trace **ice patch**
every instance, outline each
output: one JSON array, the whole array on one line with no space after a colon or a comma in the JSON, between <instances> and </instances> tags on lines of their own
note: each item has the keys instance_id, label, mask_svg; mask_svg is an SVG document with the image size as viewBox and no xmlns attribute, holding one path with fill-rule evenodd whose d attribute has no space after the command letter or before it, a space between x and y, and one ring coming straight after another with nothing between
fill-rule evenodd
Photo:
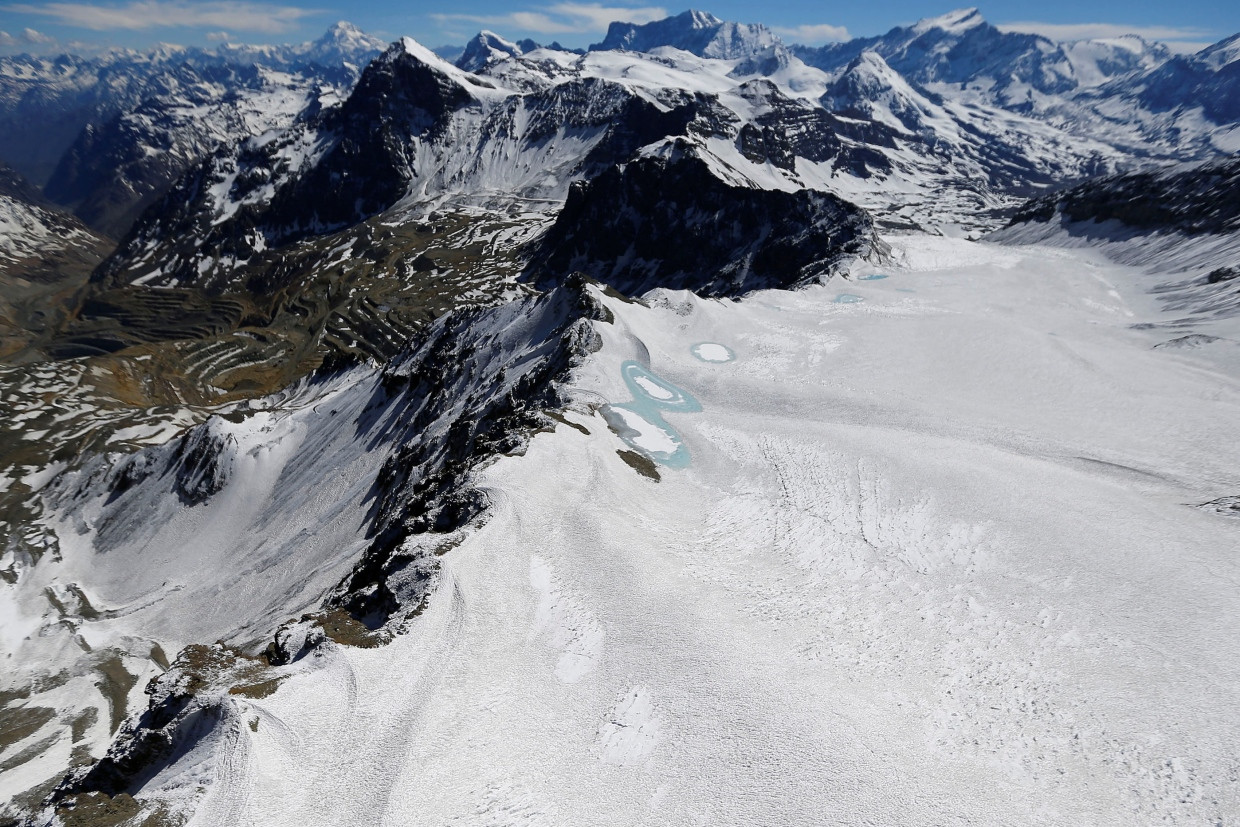
<instances>
[{"instance_id":1,"label":"ice patch","mask_svg":"<svg viewBox=\"0 0 1240 827\"><path fill-rule=\"evenodd\" d=\"M608 763L629 766L641 764L652 754L659 741L660 731L660 722L655 713L654 705L646 688L639 686L628 690L616 705L609 711L599 729L599 740L602 760Z\"/></svg>"},{"instance_id":2,"label":"ice patch","mask_svg":"<svg viewBox=\"0 0 1240 827\"><path fill-rule=\"evenodd\" d=\"M605 418L626 442L651 456L655 460L664 464L679 465L681 455L684 455L684 463L688 464L687 451L677 434L656 415L659 425L652 421L629 405L610 405L604 411Z\"/></svg>"},{"instance_id":3,"label":"ice patch","mask_svg":"<svg viewBox=\"0 0 1240 827\"><path fill-rule=\"evenodd\" d=\"M535 554L530 557L530 584L540 595L536 616L535 635L545 636L550 646L561 651L555 672L557 679L566 684L576 683L596 668L602 656L604 632L592 615L579 601L567 593L551 566Z\"/></svg>"},{"instance_id":4,"label":"ice patch","mask_svg":"<svg viewBox=\"0 0 1240 827\"><path fill-rule=\"evenodd\" d=\"M857 280L863 281L867 281L882 280L888 278L888 276L884 274L870 274L868 275L862 276Z\"/></svg>"},{"instance_id":5,"label":"ice patch","mask_svg":"<svg viewBox=\"0 0 1240 827\"><path fill-rule=\"evenodd\" d=\"M857 295L844 293L837 296L834 301L838 304L843 304L858 303L863 301L863 298Z\"/></svg>"},{"instance_id":6,"label":"ice patch","mask_svg":"<svg viewBox=\"0 0 1240 827\"><path fill-rule=\"evenodd\" d=\"M696 412L701 410L700 404L691 395L658 377L636 362L629 361L622 364L622 374L627 385L635 397L634 406L639 405L644 398L660 408L688 412Z\"/></svg>"},{"instance_id":7,"label":"ice patch","mask_svg":"<svg viewBox=\"0 0 1240 827\"><path fill-rule=\"evenodd\" d=\"M670 400L675 398L674 392L668 390L661 385L652 381L646 377L642 376L634 379L644 393L652 398L662 400Z\"/></svg>"}]
</instances>

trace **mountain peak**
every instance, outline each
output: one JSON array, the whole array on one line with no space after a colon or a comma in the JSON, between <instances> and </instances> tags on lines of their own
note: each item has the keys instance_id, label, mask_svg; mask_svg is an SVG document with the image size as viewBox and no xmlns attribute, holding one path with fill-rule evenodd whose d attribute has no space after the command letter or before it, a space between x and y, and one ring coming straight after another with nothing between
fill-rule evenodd
<instances>
[{"instance_id":1,"label":"mountain peak","mask_svg":"<svg viewBox=\"0 0 1240 827\"><path fill-rule=\"evenodd\" d=\"M691 28L699 29L716 27L725 22L708 12L696 10L689 10L668 19L671 20L683 21L688 24Z\"/></svg>"},{"instance_id":2,"label":"mountain peak","mask_svg":"<svg viewBox=\"0 0 1240 827\"><path fill-rule=\"evenodd\" d=\"M1240 59L1240 34L1236 34L1210 46L1197 53L1196 57L1202 60L1213 69L1217 70Z\"/></svg>"},{"instance_id":3,"label":"mountain peak","mask_svg":"<svg viewBox=\"0 0 1240 827\"><path fill-rule=\"evenodd\" d=\"M931 107L929 102L919 93L875 51L866 50L852 60L843 74L833 82L819 101L830 111L850 111L857 112L901 131L916 132L923 126L926 114Z\"/></svg>"},{"instance_id":4,"label":"mountain peak","mask_svg":"<svg viewBox=\"0 0 1240 827\"><path fill-rule=\"evenodd\" d=\"M323 37L338 37L362 34L362 30L354 24L344 20L339 20L330 26Z\"/></svg>"},{"instance_id":5,"label":"mountain peak","mask_svg":"<svg viewBox=\"0 0 1240 827\"><path fill-rule=\"evenodd\" d=\"M331 62L356 61L365 60L384 49L387 44L383 41L367 34L355 25L349 22L341 20L331 25L321 37L309 44L306 54L312 58Z\"/></svg>"},{"instance_id":6,"label":"mountain peak","mask_svg":"<svg viewBox=\"0 0 1240 827\"><path fill-rule=\"evenodd\" d=\"M952 33L961 33L985 24L985 20L976 7L958 9L941 16L923 19L917 22L912 28L919 33L937 29Z\"/></svg>"},{"instance_id":7,"label":"mountain peak","mask_svg":"<svg viewBox=\"0 0 1240 827\"><path fill-rule=\"evenodd\" d=\"M603 41L589 47L590 51L624 50L633 51L645 51L668 46L708 58L731 59L751 57L782 41L762 24L740 24L721 20L706 12L690 10L677 15L644 24L612 22Z\"/></svg>"},{"instance_id":8,"label":"mountain peak","mask_svg":"<svg viewBox=\"0 0 1240 827\"><path fill-rule=\"evenodd\" d=\"M491 31L483 29L466 46L463 53L455 62L458 67L470 72L477 72L490 63L519 56L525 52L521 45L507 40Z\"/></svg>"},{"instance_id":9,"label":"mountain peak","mask_svg":"<svg viewBox=\"0 0 1240 827\"><path fill-rule=\"evenodd\" d=\"M315 46L350 46L362 42L373 40L359 28L350 22L341 20L331 25L320 38L315 41Z\"/></svg>"},{"instance_id":10,"label":"mountain peak","mask_svg":"<svg viewBox=\"0 0 1240 827\"><path fill-rule=\"evenodd\" d=\"M868 49L859 54L849 65L845 71L850 72L874 72L885 74L893 72L886 60L876 51Z\"/></svg>"}]
</instances>

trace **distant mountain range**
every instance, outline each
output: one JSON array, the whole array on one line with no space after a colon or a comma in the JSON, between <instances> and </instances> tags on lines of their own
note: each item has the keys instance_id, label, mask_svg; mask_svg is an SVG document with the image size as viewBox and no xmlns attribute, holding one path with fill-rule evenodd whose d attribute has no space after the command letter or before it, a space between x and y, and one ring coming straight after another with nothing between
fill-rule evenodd
<instances>
[{"instance_id":1,"label":"distant mountain range","mask_svg":"<svg viewBox=\"0 0 1240 827\"><path fill-rule=\"evenodd\" d=\"M810 99L828 113L847 113L896 131L877 142L916 145L904 158L876 148L890 157L879 165L909 168L928 153L955 167L974 165L969 179L985 178L987 187L1012 190L1123 166L1143 159L1187 160L1240 148L1235 36L1194 55L1174 56L1163 46L1134 36L1059 44L1040 36L1000 31L968 8L873 37L816 47L788 45L763 25L730 23L696 10L644 25L615 23L589 53L673 50L711 60L732 62L730 78L767 78L797 99ZM96 58L0 58L0 158L45 189L46 195L104 234L121 237L146 207L199 159L249 136L284 129L308 111L342 101L366 64L382 50L384 44L341 22L317 41L297 46L163 49L148 53L116 52ZM461 50L454 63L464 71L487 74L530 63L528 55L577 55L558 46L508 40L484 30ZM1026 152L1028 139L1042 146Z\"/></svg>"},{"instance_id":2,"label":"distant mountain range","mask_svg":"<svg viewBox=\"0 0 1240 827\"><path fill-rule=\"evenodd\" d=\"M149 52L115 51L91 59L67 55L54 58L0 57L0 157L32 181L45 186L48 196L103 232L121 236L139 213L187 167L223 144L282 125L312 102L331 100L347 91L364 67L385 45L347 23L336 23L317 41L297 46L258 47L225 45L213 50L164 48Z\"/></svg>"}]
</instances>

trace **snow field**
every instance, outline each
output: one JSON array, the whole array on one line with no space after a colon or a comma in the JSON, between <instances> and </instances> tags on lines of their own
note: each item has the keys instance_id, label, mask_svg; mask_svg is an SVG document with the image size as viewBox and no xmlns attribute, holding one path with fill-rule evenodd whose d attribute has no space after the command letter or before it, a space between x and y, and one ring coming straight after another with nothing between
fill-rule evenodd
<instances>
[{"instance_id":1,"label":"snow field","mask_svg":"<svg viewBox=\"0 0 1240 827\"><path fill-rule=\"evenodd\" d=\"M566 415L577 426L537 436L524 456L500 459L479 475L494 507L486 523L443 558L442 582L409 632L382 649L324 649L267 699L244 701L258 725L218 755L217 777L193 823L280 824L862 824L1133 824L1225 822L1240 812L1234 744L1240 733L1236 520L1187 507L1239 489L1240 450L1227 432L1240 410L1238 377L1188 353L1152 349L1163 334L1129 327L1159 312L1134 286L1136 272L1076 253L911 237L894 240L904 263L887 280L853 285L866 302L836 306L832 287L758 294L741 303L662 293L647 308L608 300L617 323L597 325L605 345L576 376L582 407ZM701 402L701 412L664 412L690 450L690 464L649 481L616 456L626 446L589 407L631 397L619 366L631 359ZM704 364L690 349L701 341L727 345L736 361Z\"/></svg>"}]
</instances>

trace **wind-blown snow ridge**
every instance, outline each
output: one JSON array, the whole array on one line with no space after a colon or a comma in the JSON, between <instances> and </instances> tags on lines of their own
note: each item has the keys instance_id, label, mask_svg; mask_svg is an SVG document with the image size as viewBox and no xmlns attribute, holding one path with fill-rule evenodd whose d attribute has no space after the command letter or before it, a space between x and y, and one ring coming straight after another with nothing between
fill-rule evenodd
<instances>
[{"instance_id":1,"label":"wind-blown snow ridge","mask_svg":"<svg viewBox=\"0 0 1240 827\"><path fill-rule=\"evenodd\" d=\"M986 23L978 9L974 7L970 7L953 11L941 16L919 20L912 28L913 31L920 34L936 29L952 34L959 34Z\"/></svg>"}]
</instances>

